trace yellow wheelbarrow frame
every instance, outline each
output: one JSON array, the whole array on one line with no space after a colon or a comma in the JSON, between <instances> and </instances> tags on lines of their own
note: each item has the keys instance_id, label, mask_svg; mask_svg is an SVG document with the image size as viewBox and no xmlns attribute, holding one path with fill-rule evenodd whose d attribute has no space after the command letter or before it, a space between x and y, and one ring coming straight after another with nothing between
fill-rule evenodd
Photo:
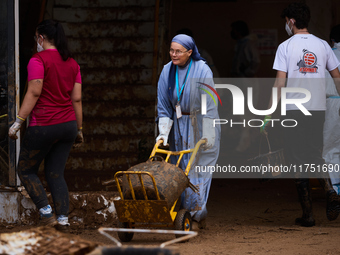
<instances>
[{"instance_id":1,"label":"yellow wheelbarrow frame","mask_svg":"<svg viewBox=\"0 0 340 255\"><path fill-rule=\"evenodd\" d=\"M119 221L128 224L128 226L120 226L124 227L135 227L139 225L146 227L164 227L173 228L175 219L177 215L175 209L178 199L171 208L168 208L167 201L160 198L156 183L154 177L148 171L120 171L115 174L114 178L117 186L120 197L120 200L115 200L114 203ZM151 153L150 158L155 156L158 153L167 155L165 161L169 161L170 155L179 156L176 166L178 167L182 159L184 154L192 153L185 171L185 175L188 176L191 167L201 145L207 142L204 138L197 143L193 149L178 151L170 151L158 148L163 141L161 140L157 141ZM158 200L149 200L147 196L142 177L144 175L148 175L152 180L157 199ZM135 193L131 181L130 175L138 175L142 187L142 191L144 196L144 200L136 200ZM121 186L117 177L123 176L125 174L131 191L132 200L126 200L123 195ZM191 229L184 229L185 231L189 231Z\"/></svg>"}]
</instances>

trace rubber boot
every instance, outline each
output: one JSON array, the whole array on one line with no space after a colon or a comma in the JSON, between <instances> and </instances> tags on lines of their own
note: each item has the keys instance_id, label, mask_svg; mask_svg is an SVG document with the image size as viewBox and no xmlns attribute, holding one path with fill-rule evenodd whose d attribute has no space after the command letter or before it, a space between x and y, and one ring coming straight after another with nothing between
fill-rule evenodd
<instances>
[{"instance_id":1,"label":"rubber boot","mask_svg":"<svg viewBox=\"0 0 340 255\"><path fill-rule=\"evenodd\" d=\"M333 188L332 184L329 178L321 178L319 179L318 179L320 184L325 191L326 193L326 200L327 204L326 207L326 215L328 220L331 221L336 220L340 212L340 199L336 192Z\"/></svg>"},{"instance_id":2,"label":"rubber boot","mask_svg":"<svg viewBox=\"0 0 340 255\"><path fill-rule=\"evenodd\" d=\"M315 221L313 217L312 207L312 203L311 194L309 186L309 180L307 179L296 179L296 184L298 195L299 200L302 208L303 213L301 218L296 218L295 223L295 224L300 225L306 227L311 227L315 225Z\"/></svg>"}]
</instances>

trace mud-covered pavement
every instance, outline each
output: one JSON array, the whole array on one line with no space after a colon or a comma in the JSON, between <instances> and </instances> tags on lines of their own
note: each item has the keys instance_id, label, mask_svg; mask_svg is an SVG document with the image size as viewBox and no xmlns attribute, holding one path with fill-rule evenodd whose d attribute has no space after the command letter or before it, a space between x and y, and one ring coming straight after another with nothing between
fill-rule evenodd
<instances>
[{"instance_id":1,"label":"mud-covered pavement","mask_svg":"<svg viewBox=\"0 0 340 255\"><path fill-rule=\"evenodd\" d=\"M324 194L316 181L312 180L313 206L316 223L315 227L307 228L294 225L295 218L301 216L301 210L297 198L296 189L293 180L286 179L267 182L261 182L256 179L251 180L213 179L208 208L209 213L207 221L207 229L199 231L198 235L186 243L172 245L180 254L281 254L340 254L340 247L338 242L340 235L340 218L331 222L327 221L325 210L326 204ZM99 233L95 223L81 226L72 226L71 233L81 238L105 246L114 245L112 241ZM129 243L123 245L149 245L156 246L171 239L173 235L135 234L133 240ZM15 226L9 229L1 225L0 232L15 232L27 229L33 226ZM114 223L108 223L106 227L115 226Z\"/></svg>"}]
</instances>

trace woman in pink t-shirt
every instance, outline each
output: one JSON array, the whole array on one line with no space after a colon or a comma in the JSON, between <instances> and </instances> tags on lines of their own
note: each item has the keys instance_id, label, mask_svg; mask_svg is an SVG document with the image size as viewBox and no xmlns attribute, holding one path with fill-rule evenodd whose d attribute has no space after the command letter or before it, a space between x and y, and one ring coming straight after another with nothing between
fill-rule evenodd
<instances>
[{"instance_id":1,"label":"woman in pink t-shirt","mask_svg":"<svg viewBox=\"0 0 340 255\"><path fill-rule=\"evenodd\" d=\"M25 120L30 114L30 120L21 145L18 167L18 174L20 179L39 211L42 225L56 225L57 229L64 231L68 230L69 193L64 177L64 169L73 144L77 147L83 142L82 123L81 82L80 68L76 61L72 58L67 46L65 34L61 24L52 20L45 20L37 26L35 37L37 44L37 52L30 60L28 66L28 88L15 122L9 129L10 138L17 139L16 134ZM37 174L40 165L43 160L46 180L50 189L54 204L54 208L57 218L53 214L52 209L48 202L47 196L43 186Z\"/></svg>"}]
</instances>

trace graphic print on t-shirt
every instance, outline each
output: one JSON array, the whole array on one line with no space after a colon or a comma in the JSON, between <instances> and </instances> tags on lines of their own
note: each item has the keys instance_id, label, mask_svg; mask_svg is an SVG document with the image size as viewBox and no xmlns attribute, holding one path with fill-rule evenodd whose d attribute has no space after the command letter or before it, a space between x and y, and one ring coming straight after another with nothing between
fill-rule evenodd
<instances>
[{"instance_id":1,"label":"graphic print on t-shirt","mask_svg":"<svg viewBox=\"0 0 340 255\"><path fill-rule=\"evenodd\" d=\"M309 73L317 73L318 68L317 65L317 59L316 55L312 52L309 51L305 49L303 51L303 56L301 60L297 63L297 65L299 68L299 72L304 74Z\"/></svg>"}]
</instances>

